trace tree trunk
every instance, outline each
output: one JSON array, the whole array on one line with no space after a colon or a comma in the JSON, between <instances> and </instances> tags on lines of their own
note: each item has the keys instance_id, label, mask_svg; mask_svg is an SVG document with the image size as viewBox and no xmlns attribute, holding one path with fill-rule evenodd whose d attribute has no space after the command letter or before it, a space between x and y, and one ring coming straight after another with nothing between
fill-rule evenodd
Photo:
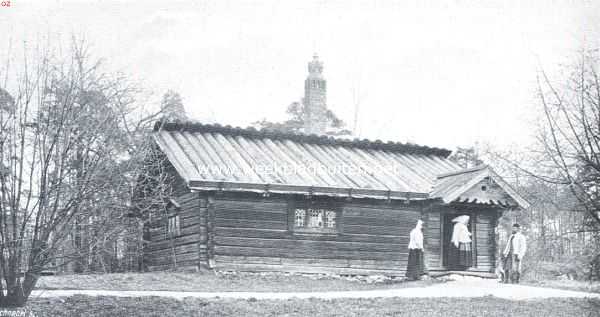
<instances>
[{"instance_id":1,"label":"tree trunk","mask_svg":"<svg viewBox=\"0 0 600 317\"><path fill-rule=\"evenodd\" d=\"M543 204L540 210L540 234L541 246L542 246L541 250L546 250L546 232L544 218L544 206ZM544 252L543 251L542 260L546 260L546 252Z\"/></svg>"},{"instance_id":2,"label":"tree trunk","mask_svg":"<svg viewBox=\"0 0 600 317\"><path fill-rule=\"evenodd\" d=\"M16 276L17 272L13 272L11 278L13 276L15 283L6 289L6 295L0 298L0 307L23 307L27 301L33 289L39 278L39 275L28 272L26 273L23 281L21 283L21 278Z\"/></svg>"}]
</instances>

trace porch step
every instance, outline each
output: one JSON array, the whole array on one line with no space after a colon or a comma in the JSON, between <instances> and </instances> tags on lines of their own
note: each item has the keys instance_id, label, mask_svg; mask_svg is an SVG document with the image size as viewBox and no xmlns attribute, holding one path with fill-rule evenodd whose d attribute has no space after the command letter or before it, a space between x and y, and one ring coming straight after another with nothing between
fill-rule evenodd
<instances>
[{"instance_id":1,"label":"porch step","mask_svg":"<svg viewBox=\"0 0 600 317\"><path fill-rule=\"evenodd\" d=\"M466 276L470 276L484 278L492 279L496 279L499 277L494 273L489 272L467 271L440 271L436 272L431 272L428 274L432 277L439 277L456 274L457 275Z\"/></svg>"}]
</instances>

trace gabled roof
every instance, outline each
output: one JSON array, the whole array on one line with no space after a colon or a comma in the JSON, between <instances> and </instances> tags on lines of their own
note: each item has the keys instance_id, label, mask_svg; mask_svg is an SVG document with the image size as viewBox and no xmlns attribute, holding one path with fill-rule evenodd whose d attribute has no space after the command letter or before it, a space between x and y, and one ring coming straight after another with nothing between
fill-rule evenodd
<instances>
[{"instance_id":1,"label":"gabled roof","mask_svg":"<svg viewBox=\"0 0 600 317\"><path fill-rule=\"evenodd\" d=\"M434 188L430 195L431 198L441 198L445 203L456 202L471 202L488 204L509 205L517 205L523 208L528 208L529 204L526 200L487 165L481 165L476 167L439 175ZM497 185L503 192L505 197L503 198L498 195L490 195L484 196L487 201L483 201L472 198L474 187L486 180L492 180L487 184ZM481 195L474 195L480 199Z\"/></svg>"},{"instance_id":2,"label":"gabled roof","mask_svg":"<svg viewBox=\"0 0 600 317\"><path fill-rule=\"evenodd\" d=\"M286 134L194 123L156 123L154 135L156 142L188 186L200 190L232 190L262 192L301 193L307 194L380 198L385 199L426 199L436 180L437 175L460 170L459 166L447 159L449 150L409 144L362 140L343 140L312 135Z\"/></svg>"},{"instance_id":3,"label":"gabled roof","mask_svg":"<svg viewBox=\"0 0 600 317\"><path fill-rule=\"evenodd\" d=\"M491 176L502 188L522 206L528 205L517 193L487 166L465 171L448 159L449 150L409 144L375 141L338 139L313 135L287 134L262 131L196 123L156 123L154 134L155 141L190 189L203 190L216 190L307 194L349 197L364 197L380 199L423 199L440 198L446 202L456 201L461 195L487 176Z\"/></svg>"}]
</instances>

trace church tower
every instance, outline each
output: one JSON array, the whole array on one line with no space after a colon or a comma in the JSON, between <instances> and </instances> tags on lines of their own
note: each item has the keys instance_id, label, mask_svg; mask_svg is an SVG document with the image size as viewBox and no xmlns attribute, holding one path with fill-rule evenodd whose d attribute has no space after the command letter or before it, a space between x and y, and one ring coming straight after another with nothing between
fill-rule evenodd
<instances>
[{"instance_id":1,"label":"church tower","mask_svg":"<svg viewBox=\"0 0 600 317\"><path fill-rule=\"evenodd\" d=\"M317 54L315 54L312 61L308 63L308 68L309 74L305 81L305 93L303 101L307 116L305 119L305 123L304 132L310 134L324 134L326 127L326 81L322 74L323 68L323 64L319 59Z\"/></svg>"}]
</instances>

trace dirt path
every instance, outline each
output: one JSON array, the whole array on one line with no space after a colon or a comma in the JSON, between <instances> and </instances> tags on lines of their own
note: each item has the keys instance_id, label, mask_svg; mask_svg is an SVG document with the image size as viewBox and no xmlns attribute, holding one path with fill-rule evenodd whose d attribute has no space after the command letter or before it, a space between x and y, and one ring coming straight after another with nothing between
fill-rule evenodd
<instances>
[{"instance_id":1,"label":"dirt path","mask_svg":"<svg viewBox=\"0 0 600 317\"><path fill-rule=\"evenodd\" d=\"M157 296L181 299L187 297L205 298L262 299L317 298L325 299L348 298L378 298L401 297L427 298L446 297L478 297L491 296L513 300L524 300L538 298L580 298L589 297L600 298L600 294L563 290L529 286L500 284L495 280L464 277L455 277L453 281L441 284L436 284L426 287L378 290L358 291L303 292L279 292L275 293L263 292L187 292L165 291L119 291L97 290L33 290L32 297L63 297L76 295L130 297Z\"/></svg>"}]
</instances>

